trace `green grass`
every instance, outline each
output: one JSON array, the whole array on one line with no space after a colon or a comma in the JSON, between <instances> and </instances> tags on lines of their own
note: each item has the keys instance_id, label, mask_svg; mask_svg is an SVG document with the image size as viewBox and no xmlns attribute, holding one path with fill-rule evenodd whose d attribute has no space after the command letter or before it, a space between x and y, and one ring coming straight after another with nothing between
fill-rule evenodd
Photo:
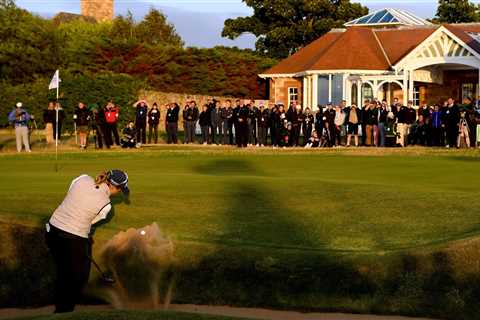
<instances>
[{"instance_id":1,"label":"green grass","mask_svg":"<svg viewBox=\"0 0 480 320\"><path fill-rule=\"evenodd\" d=\"M480 286L479 246L480 214L477 203L480 172L480 151L466 151L412 148L405 149L279 150L238 150L233 148L162 146L143 150L100 152L65 152L60 154L59 171L55 173L54 154L44 151L34 154L0 153L2 176L0 183L0 258L0 280L10 285L0 290L0 303L26 305L51 301L51 266L43 245L40 228L62 200L72 179L83 173L94 175L105 169L118 168L129 172L131 192L130 204L116 203L113 220L97 230L95 248L97 253L104 242L123 229L143 227L154 222L176 242L176 284L173 298L175 302L317 310L412 315L474 319ZM12 223L20 227L10 231Z\"/></svg>"},{"instance_id":2,"label":"green grass","mask_svg":"<svg viewBox=\"0 0 480 320\"><path fill-rule=\"evenodd\" d=\"M480 230L480 214L476 205L480 162L474 157L442 156L426 154L422 156L352 156L340 153L301 153L297 154L265 152L245 153L232 151L226 152L208 152L165 149L161 151L139 152L86 153L61 154L59 173L54 172L54 158L53 154L11 155L0 157L2 176L0 183L0 219L39 224L47 219L61 201L72 179L82 173L93 175L107 168L121 168L129 173L132 192L130 205L120 204L115 207L115 216L112 222L100 230L100 236L108 237L121 230L157 222L164 231L176 240L271 248L296 248L301 250L380 253L386 251L440 244L477 235Z\"/></svg>"},{"instance_id":3,"label":"green grass","mask_svg":"<svg viewBox=\"0 0 480 320\"><path fill-rule=\"evenodd\" d=\"M193 314L173 312L157 311L142 311L139 310L135 311L119 311L85 312L79 312L68 314L43 316L25 317L19 318L23 320L138 320L212 320L241 320L240 318L236 318L217 316L213 316Z\"/></svg>"}]
</instances>

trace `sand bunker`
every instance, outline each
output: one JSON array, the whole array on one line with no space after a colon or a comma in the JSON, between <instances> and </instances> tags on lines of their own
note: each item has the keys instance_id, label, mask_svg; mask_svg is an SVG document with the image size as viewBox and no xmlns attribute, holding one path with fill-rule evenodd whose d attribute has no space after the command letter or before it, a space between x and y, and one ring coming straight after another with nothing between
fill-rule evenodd
<instances>
[{"instance_id":1,"label":"sand bunker","mask_svg":"<svg viewBox=\"0 0 480 320\"><path fill-rule=\"evenodd\" d=\"M114 236L103 248L101 254L102 261L107 270L112 273L116 283L110 287L100 289L100 296L108 301L116 308L122 309L127 308L152 308L167 307L170 302L173 288L173 278L171 267L174 260L174 246L172 241L162 233L157 224L153 224L140 229L129 229Z\"/></svg>"}]
</instances>

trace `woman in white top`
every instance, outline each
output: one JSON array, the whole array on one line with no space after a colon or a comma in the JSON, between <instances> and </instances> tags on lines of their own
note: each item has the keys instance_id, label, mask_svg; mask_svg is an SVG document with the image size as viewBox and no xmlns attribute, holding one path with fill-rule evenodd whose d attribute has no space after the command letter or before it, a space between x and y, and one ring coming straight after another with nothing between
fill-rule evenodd
<instances>
[{"instance_id":1,"label":"woman in white top","mask_svg":"<svg viewBox=\"0 0 480 320\"><path fill-rule=\"evenodd\" d=\"M100 174L94 179L87 175L83 175L73 180L65 198L58 208L54 212L46 226L46 236L47 244L52 254L56 268L56 284L55 313L74 312L75 305L79 298L82 290L88 281L90 271L91 255L91 226L106 218L111 209L111 197L121 192L125 195L129 194L127 174L119 170L112 170Z\"/></svg>"}]
</instances>

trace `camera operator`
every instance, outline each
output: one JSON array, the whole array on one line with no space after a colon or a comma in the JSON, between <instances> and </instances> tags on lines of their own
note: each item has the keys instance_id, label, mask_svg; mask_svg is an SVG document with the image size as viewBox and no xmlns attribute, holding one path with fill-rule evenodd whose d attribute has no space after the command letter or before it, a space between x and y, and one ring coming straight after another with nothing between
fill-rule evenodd
<instances>
[{"instance_id":1,"label":"camera operator","mask_svg":"<svg viewBox=\"0 0 480 320\"><path fill-rule=\"evenodd\" d=\"M124 148L136 148L137 146L136 139L137 135L137 131L136 129L133 121L130 121L127 126L123 129L122 134L123 132L123 136L121 140L121 147Z\"/></svg>"},{"instance_id":2,"label":"camera operator","mask_svg":"<svg viewBox=\"0 0 480 320\"><path fill-rule=\"evenodd\" d=\"M16 108L11 111L8 117L9 122L10 122L15 126L16 142L17 151L20 152L22 151L22 140L26 152L31 152L30 148L29 139L29 134L28 123L31 117L23 107L23 105L20 101L16 104Z\"/></svg>"}]
</instances>

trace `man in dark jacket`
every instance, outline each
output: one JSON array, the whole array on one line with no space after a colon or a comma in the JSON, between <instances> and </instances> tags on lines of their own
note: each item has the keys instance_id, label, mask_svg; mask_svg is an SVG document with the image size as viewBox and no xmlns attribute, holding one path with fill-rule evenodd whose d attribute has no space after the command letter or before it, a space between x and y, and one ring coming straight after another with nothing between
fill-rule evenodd
<instances>
[{"instance_id":1,"label":"man in dark jacket","mask_svg":"<svg viewBox=\"0 0 480 320\"><path fill-rule=\"evenodd\" d=\"M248 122L250 115L250 109L245 105L240 105L236 111L236 113L235 117L237 122L236 123L236 131L238 127L238 132L235 133L238 135L237 140L237 146L240 147L247 147L248 143L249 134L248 129Z\"/></svg>"},{"instance_id":2,"label":"man in dark jacket","mask_svg":"<svg viewBox=\"0 0 480 320\"><path fill-rule=\"evenodd\" d=\"M103 145L105 141L105 120L104 113L98 110L100 109L98 105L97 104L93 104L88 107L91 111L92 117L92 127L94 134L95 144L96 148L101 149L103 148Z\"/></svg>"},{"instance_id":3,"label":"man in dark jacket","mask_svg":"<svg viewBox=\"0 0 480 320\"><path fill-rule=\"evenodd\" d=\"M191 100L185 114L186 128L185 139L185 143L189 144L190 143L194 143L195 132L196 128L197 120L198 122L199 113L198 109L196 105L196 101Z\"/></svg>"},{"instance_id":4,"label":"man in dark jacket","mask_svg":"<svg viewBox=\"0 0 480 320\"><path fill-rule=\"evenodd\" d=\"M257 128L258 110L256 106L255 107L255 102L254 100L250 100L249 104L247 106L249 110L248 125L248 145L252 146L257 144Z\"/></svg>"},{"instance_id":5,"label":"man in dark jacket","mask_svg":"<svg viewBox=\"0 0 480 320\"><path fill-rule=\"evenodd\" d=\"M167 140L168 144L177 144L178 142L177 133L178 135L178 126L179 112L180 108L178 104L176 103L171 103L168 107L166 117L167 136Z\"/></svg>"},{"instance_id":6,"label":"man in dark jacket","mask_svg":"<svg viewBox=\"0 0 480 320\"><path fill-rule=\"evenodd\" d=\"M334 108L333 107L332 103L328 103L327 105L327 109L324 113L325 119L326 117L325 121L329 123L330 137L331 141L329 141L329 145L334 146L335 144L335 136L336 135L332 134L332 130L334 130L335 126L335 118L336 112Z\"/></svg>"},{"instance_id":7,"label":"man in dark jacket","mask_svg":"<svg viewBox=\"0 0 480 320\"><path fill-rule=\"evenodd\" d=\"M452 98L449 98L447 102L447 107L445 111L445 120L447 139L447 148L456 146L457 142L457 138L459 129L458 125L460 118L460 114L459 109L455 102Z\"/></svg>"},{"instance_id":8,"label":"man in dark jacket","mask_svg":"<svg viewBox=\"0 0 480 320\"><path fill-rule=\"evenodd\" d=\"M214 144L218 144L221 142L216 140L218 139L221 140L223 133L223 125L221 115L221 105L220 101L216 100L215 99L210 110L211 132L211 143Z\"/></svg>"},{"instance_id":9,"label":"man in dark jacket","mask_svg":"<svg viewBox=\"0 0 480 320\"><path fill-rule=\"evenodd\" d=\"M259 107L258 114L258 142L259 146L263 146L267 145L267 139L269 124L270 113L268 108L264 108L263 102L262 104L261 102Z\"/></svg>"},{"instance_id":10,"label":"man in dark jacket","mask_svg":"<svg viewBox=\"0 0 480 320\"><path fill-rule=\"evenodd\" d=\"M135 127L137 136L136 139L138 143L146 144L146 131L148 112L148 105L146 101L144 100L140 100L133 105L136 109L136 116Z\"/></svg>"},{"instance_id":11,"label":"man in dark jacket","mask_svg":"<svg viewBox=\"0 0 480 320\"><path fill-rule=\"evenodd\" d=\"M231 104L231 100L227 100L224 107L223 107L221 115L223 124L223 144L226 145L232 145L233 143L233 109Z\"/></svg>"}]
</instances>

